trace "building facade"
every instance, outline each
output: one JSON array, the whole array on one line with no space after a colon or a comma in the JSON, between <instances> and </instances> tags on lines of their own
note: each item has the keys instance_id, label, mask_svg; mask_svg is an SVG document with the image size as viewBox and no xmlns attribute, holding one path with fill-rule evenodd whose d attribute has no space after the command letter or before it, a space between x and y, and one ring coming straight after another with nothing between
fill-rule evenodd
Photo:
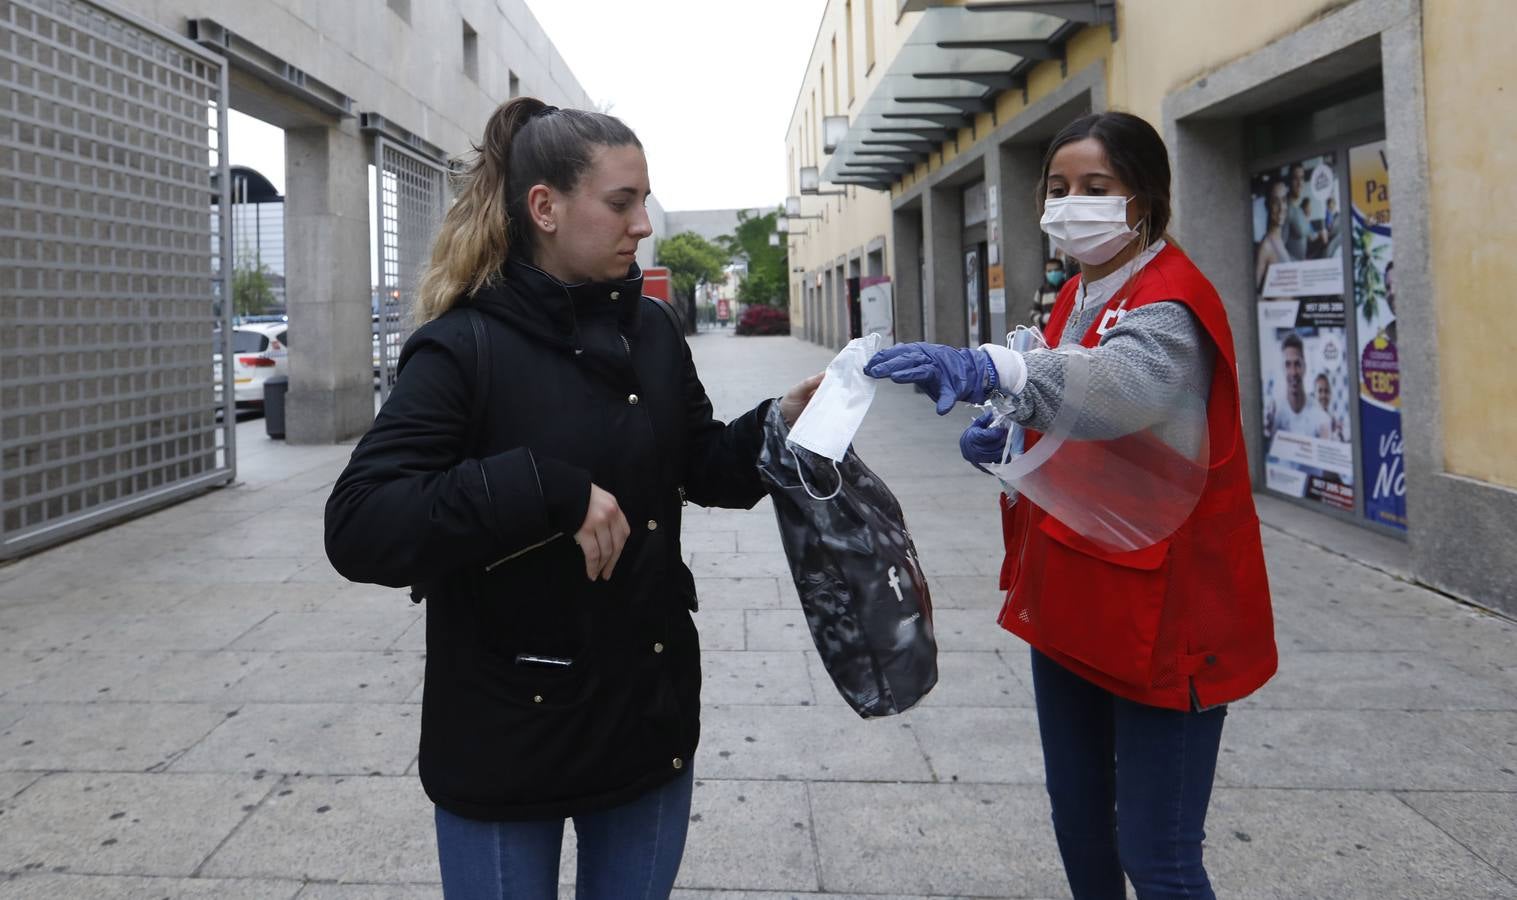
<instances>
[{"instance_id":1,"label":"building facade","mask_svg":"<svg viewBox=\"0 0 1517 900\"><path fill-rule=\"evenodd\" d=\"M386 297L410 295L449 195L451 160L468 153L497 103L527 93L559 106L594 106L523 0L477 0L224 3L216 0L16 0L0 6L0 35L9 59L0 79L0 233L0 310L0 559L17 555L236 478L236 435L227 399L231 353L221 353L222 379L214 378L213 357L228 347L230 304L221 303L235 253L246 249L283 274L291 331L285 435L292 442L332 442L360 435L373 419L375 348L400 347L385 331L404 314L375 316L370 260L370 193L375 194L379 286ZM284 202L258 203L238 193L228 154L228 110L244 112L284 130L286 173ZM396 354L382 348L380 364L392 371Z\"/></svg>"},{"instance_id":2,"label":"building facade","mask_svg":"<svg viewBox=\"0 0 1517 900\"><path fill-rule=\"evenodd\" d=\"M1483 604L1517 612L1517 490L1517 417L1508 410L1517 393L1517 320L1505 314L1503 286L1517 278L1513 188L1494 149L1517 143L1517 60L1507 51L1517 30L1502 0L1281 0L1265 5L1203 0L1069 0L1065 2L929 2L925 0L832 0L826 8L787 135L785 161L791 182L791 315L808 339L838 347L860 328L856 305L875 253L883 257L894 337L960 344L1002 340L1010 326L1025 322L1050 249L1038 226L1034 192L1051 136L1081 113L1120 109L1143 116L1166 137L1174 173L1174 238L1217 285L1228 307L1240 368L1245 432L1257 489L1382 543L1393 541L1413 578Z\"/></svg>"}]
</instances>

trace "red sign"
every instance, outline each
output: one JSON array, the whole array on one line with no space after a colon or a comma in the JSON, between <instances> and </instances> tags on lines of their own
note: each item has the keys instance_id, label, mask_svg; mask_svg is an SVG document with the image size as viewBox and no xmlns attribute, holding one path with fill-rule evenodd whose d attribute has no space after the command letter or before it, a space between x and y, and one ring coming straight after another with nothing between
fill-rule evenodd
<instances>
[{"instance_id":1,"label":"red sign","mask_svg":"<svg viewBox=\"0 0 1517 900\"><path fill-rule=\"evenodd\" d=\"M716 305L717 309L717 317L719 321L724 321L730 318L730 304L728 299L724 298L718 298Z\"/></svg>"},{"instance_id":2,"label":"red sign","mask_svg":"<svg viewBox=\"0 0 1517 900\"><path fill-rule=\"evenodd\" d=\"M645 295L669 302L671 298L670 287L670 274L667 267L648 267L643 270L643 291Z\"/></svg>"}]
</instances>

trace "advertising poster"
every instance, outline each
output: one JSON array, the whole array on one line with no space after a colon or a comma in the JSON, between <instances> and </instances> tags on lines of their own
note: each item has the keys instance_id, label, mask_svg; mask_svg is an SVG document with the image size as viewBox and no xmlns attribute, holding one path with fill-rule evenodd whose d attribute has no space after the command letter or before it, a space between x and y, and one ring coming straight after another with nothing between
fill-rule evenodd
<instances>
[{"instance_id":1,"label":"advertising poster","mask_svg":"<svg viewBox=\"0 0 1517 900\"><path fill-rule=\"evenodd\" d=\"M1349 150L1352 233L1353 304L1355 309L1359 367L1360 454L1365 483L1364 516L1380 524L1405 530L1407 526L1405 499L1406 490L1400 406L1400 386L1388 172L1384 140Z\"/></svg>"},{"instance_id":2,"label":"advertising poster","mask_svg":"<svg viewBox=\"0 0 1517 900\"><path fill-rule=\"evenodd\" d=\"M860 279L859 305L860 309L860 326L861 334L879 333L882 337L882 347L894 346L892 283L888 277L865 277Z\"/></svg>"},{"instance_id":3,"label":"advertising poster","mask_svg":"<svg viewBox=\"0 0 1517 900\"><path fill-rule=\"evenodd\" d=\"M980 333L980 271L979 254L977 249L967 249L964 255L967 323L970 343L976 342Z\"/></svg>"},{"instance_id":4,"label":"advertising poster","mask_svg":"<svg viewBox=\"0 0 1517 900\"><path fill-rule=\"evenodd\" d=\"M1345 224L1339 209L1338 154L1327 153L1256 174L1251 183L1264 436L1266 451L1266 485L1270 490L1350 512L1354 509L1354 461L1351 407L1358 394L1350 380L1343 261Z\"/></svg>"}]
</instances>

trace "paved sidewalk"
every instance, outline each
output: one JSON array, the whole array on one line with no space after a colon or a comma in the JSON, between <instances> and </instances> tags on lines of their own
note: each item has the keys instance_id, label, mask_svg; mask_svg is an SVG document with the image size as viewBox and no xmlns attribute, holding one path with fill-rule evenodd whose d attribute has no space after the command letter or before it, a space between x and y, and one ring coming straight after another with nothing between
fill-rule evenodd
<instances>
[{"instance_id":1,"label":"paved sidewalk","mask_svg":"<svg viewBox=\"0 0 1517 900\"><path fill-rule=\"evenodd\" d=\"M321 507L350 447L291 447L267 440L259 420L239 426L240 484L0 569L0 898L164 897L406 900L440 896L428 805L414 776L423 654L422 613L399 591L343 583L323 559ZM856 446L902 500L933 590L940 649L941 684L916 711L891 719L862 722L839 699L812 651L767 502L751 512L689 510L683 539L701 587L706 709L689 843L677 897L755 900L784 897L1067 897L1048 819L1025 646L995 626L999 540L992 483L957 460L956 439L968 413L937 419L924 399L883 386ZM1265 530L1283 664L1274 683L1230 711L1209 824L1207 859L1221 897L1234 898L1517 898L1517 628L1271 528ZM823 367L830 353L790 338L733 338L727 331L693 339L697 360L719 412L729 416Z\"/></svg>"}]
</instances>

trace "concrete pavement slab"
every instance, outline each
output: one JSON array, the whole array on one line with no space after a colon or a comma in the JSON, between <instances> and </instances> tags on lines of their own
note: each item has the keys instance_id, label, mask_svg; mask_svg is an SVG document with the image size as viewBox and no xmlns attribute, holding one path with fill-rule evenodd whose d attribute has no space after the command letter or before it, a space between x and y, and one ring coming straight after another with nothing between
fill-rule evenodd
<instances>
[{"instance_id":1,"label":"concrete pavement slab","mask_svg":"<svg viewBox=\"0 0 1517 900\"><path fill-rule=\"evenodd\" d=\"M1313 652L1292 654L1271 681L1254 695L1234 705L1238 708L1428 710L1517 710L1517 695L1498 682L1477 677L1426 652Z\"/></svg>"},{"instance_id":2,"label":"concrete pavement slab","mask_svg":"<svg viewBox=\"0 0 1517 900\"><path fill-rule=\"evenodd\" d=\"M6 838L0 845L0 871L67 871L96 874L190 875L270 790L271 784L236 775L112 774L65 773L49 775L3 806Z\"/></svg>"},{"instance_id":3,"label":"concrete pavement slab","mask_svg":"<svg viewBox=\"0 0 1517 900\"><path fill-rule=\"evenodd\" d=\"M1517 714L1502 712L1303 711L1251 708L1227 717L1218 767L1218 779L1229 786L1376 789L1517 791Z\"/></svg>"},{"instance_id":4,"label":"concrete pavement slab","mask_svg":"<svg viewBox=\"0 0 1517 900\"><path fill-rule=\"evenodd\" d=\"M787 576L782 583L780 579L765 577L744 578L696 578L695 583L701 610L777 608L796 602L790 580ZM785 595L782 589L787 589L791 592Z\"/></svg>"},{"instance_id":5,"label":"concrete pavement slab","mask_svg":"<svg viewBox=\"0 0 1517 900\"><path fill-rule=\"evenodd\" d=\"M313 883L306 884L295 900L437 900L441 896L439 886L368 884Z\"/></svg>"},{"instance_id":6,"label":"concrete pavement slab","mask_svg":"<svg viewBox=\"0 0 1517 900\"><path fill-rule=\"evenodd\" d=\"M765 651L800 651L815 650L815 645L804 614L797 601L793 607L783 607L778 609L750 610L745 611L746 646L748 650Z\"/></svg>"},{"instance_id":7,"label":"concrete pavement slab","mask_svg":"<svg viewBox=\"0 0 1517 900\"><path fill-rule=\"evenodd\" d=\"M1035 711L1024 708L917 708L906 714L913 731L926 755L935 780L945 782L980 783L1043 784L1043 758Z\"/></svg>"},{"instance_id":8,"label":"concrete pavement slab","mask_svg":"<svg viewBox=\"0 0 1517 900\"><path fill-rule=\"evenodd\" d=\"M212 704L168 703L42 703L25 705L19 718L0 732L0 770L55 770L109 772L141 772L167 765L196 744L227 718L234 708Z\"/></svg>"},{"instance_id":9,"label":"concrete pavement slab","mask_svg":"<svg viewBox=\"0 0 1517 900\"><path fill-rule=\"evenodd\" d=\"M342 703L250 703L172 764L172 772L260 772L346 775L403 774L414 756L419 736L420 707L403 703Z\"/></svg>"},{"instance_id":10,"label":"concrete pavement slab","mask_svg":"<svg viewBox=\"0 0 1517 900\"><path fill-rule=\"evenodd\" d=\"M703 609L693 617L697 627L702 650L719 651L723 650L736 651L747 649L745 633L745 610Z\"/></svg>"},{"instance_id":11,"label":"concrete pavement slab","mask_svg":"<svg viewBox=\"0 0 1517 900\"><path fill-rule=\"evenodd\" d=\"M299 651L262 654L257 665L227 691L227 696L242 701L285 702L360 702L365 703L404 702L421 683L425 657L417 652L385 651Z\"/></svg>"},{"instance_id":12,"label":"concrete pavement slab","mask_svg":"<svg viewBox=\"0 0 1517 900\"><path fill-rule=\"evenodd\" d=\"M934 609L933 620L934 631L939 652L982 651L1004 650L1021 643L997 624L994 611L983 609L947 609Z\"/></svg>"},{"instance_id":13,"label":"concrete pavement slab","mask_svg":"<svg viewBox=\"0 0 1517 900\"><path fill-rule=\"evenodd\" d=\"M426 648L426 617L424 613L418 616L414 623L390 644L388 650L425 653Z\"/></svg>"},{"instance_id":14,"label":"concrete pavement slab","mask_svg":"<svg viewBox=\"0 0 1517 900\"><path fill-rule=\"evenodd\" d=\"M158 558L149 560L131 571L131 577L147 581L175 581L208 584L268 583L285 581L310 562L309 558L289 555L252 558L233 558L221 556L192 557L180 555L170 559Z\"/></svg>"},{"instance_id":15,"label":"concrete pavement slab","mask_svg":"<svg viewBox=\"0 0 1517 900\"><path fill-rule=\"evenodd\" d=\"M69 648L107 651L180 650L218 650L267 617L269 612L253 610L214 613L111 614L50 611L45 615L28 614L16 607L0 608L0 644L12 651L37 651Z\"/></svg>"},{"instance_id":16,"label":"concrete pavement slab","mask_svg":"<svg viewBox=\"0 0 1517 900\"><path fill-rule=\"evenodd\" d=\"M920 703L917 709L934 709L946 707L1030 707L1033 701L1029 686L1020 680L1006 660L1006 654L999 651L940 651L937 656L938 682ZM811 654L813 681L820 693L824 684L831 690L831 680L816 654Z\"/></svg>"},{"instance_id":17,"label":"concrete pavement slab","mask_svg":"<svg viewBox=\"0 0 1517 900\"><path fill-rule=\"evenodd\" d=\"M709 527L682 528L681 541L681 548L691 552L729 554L738 552L736 530L715 530Z\"/></svg>"},{"instance_id":18,"label":"concrete pavement slab","mask_svg":"<svg viewBox=\"0 0 1517 900\"><path fill-rule=\"evenodd\" d=\"M754 705L787 706L810 706L815 702L811 679L808 674L805 654L798 652L719 651L709 650L702 653L702 703L709 706Z\"/></svg>"},{"instance_id":19,"label":"concrete pavement slab","mask_svg":"<svg viewBox=\"0 0 1517 900\"><path fill-rule=\"evenodd\" d=\"M1516 886L1389 793L1357 791L1239 790L1215 790L1208 819L1206 861L1218 896L1279 900L1313 897L1414 900L1511 897Z\"/></svg>"},{"instance_id":20,"label":"concrete pavement slab","mask_svg":"<svg viewBox=\"0 0 1517 900\"><path fill-rule=\"evenodd\" d=\"M1513 895L1517 895L1517 793L1427 792L1406 792L1396 794L1399 799L1514 883Z\"/></svg>"},{"instance_id":21,"label":"concrete pavement slab","mask_svg":"<svg viewBox=\"0 0 1517 900\"><path fill-rule=\"evenodd\" d=\"M903 893L960 897L1066 897L1066 884L1052 832L1046 793L1041 786L938 784L858 784L831 782L810 785L823 889L838 893Z\"/></svg>"},{"instance_id":22,"label":"concrete pavement slab","mask_svg":"<svg viewBox=\"0 0 1517 900\"><path fill-rule=\"evenodd\" d=\"M99 900L104 897L113 900L152 900L205 898L209 900L292 900L301 889L301 882L286 880L232 880L189 878L161 878L126 876L46 874L42 875L21 875L9 881L0 881L0 900Z\"/></svg>"},{"instance_id":23,"label":"concrete pavement slab","mask_svg":"<svg viewBox=\"0 0 1517 900\"><path fill-rule=\"evenodd\" d=\"M286 778L206 862L200 874L211 877L262 878L297 878L323 881L423 885L439 884L432 807L414 777L361 777L357 778Z\"/></svg>"},{"instance_id":24,"label":"concrete pavement slab","mask_svg":"<svg viewBox=\"0 0 1517 900\"><path fill-rule=\"evenodd\" d=\"M8 692L7 699L22 702L185 702L224 703L231 687L263 661L258 654L207 651L104 652L57 651L48 658L48 665L33 680Z\"/></svg>"},{"instance_id":25,"label":"concrete pavement slab","mask_svg":"<svg viewBox=\"0 0 1517 900\"><path fill-rule=\"evenodd\" d=\"M717 780L701 778L694 784L687 847L676 883L680 888L717 888L777 891L807 891L819 888L807 784L766 781Z\"/></svg>"},{"instance_id":26,"label":"concrete pavement slab","mask_svg":"<svg viewBox=\"0 0 1517 900\"><path fill-rule=\"evenodd\" d=\"M934 575L927 580L935 609L958 608L990 611L992 615L1000 610L1005 601L1005 593L997 587L998 573L993 575Z\"/></svg>"},{"instance_id":27,"label":"concrete pavement slab","mask_svg":"<svg viewBox=\"0 0 1517 900\"><path fill-rule=\"evenodd\" d=\"M872 895L850 894L839 894L820 892L795 892L779 893L740 891L704 890L686 890L676 889L671 895L671 900L932 900L932 898L917 896L876 894Z\"/></svg>"},{"instance_id":28,"label":"concrete pavement slab","mask_svg":"<svg viewBox=\"0 0 1517 900\"><path fill-rule=\"evenodd\" d=\"M694 552L690 568L697 578L726 577L761 577L791 579L791 574L784 553L778 550L732 553Z\"/></svg>"},{"instance_id":29,"label":"concrete pavement slab","mask_svg":"<svg viewBox=\"0 0 1517 900\"><path fill-rule=\"evenodd\" d=\"M908 723L899 716L865 721L850 712L804 707L707 707L703 709L699 769L704 776L715 779L761 779L883 781L930 781L933 775Z\"/></svg>"},{"instance_id":30,"label":"concrete pavement slab","mask_svg":"<svg viewBox=\"0 0 1517 900\"><path fill-rule=\"evenodd\" d=\"M0 772L0 802L10 800L43 777L45 773L35 772Z\"/></svg>"},{"instance_id":31,"label":"concrete pavement slab","mask_svg":"<svg viewBox=\"0 0 1517 900\"><path fill-rule=\"evenodd\" d=\"M362 610L310 613L274 613L241 636L230 648L240 650L304 651L384 650L390 646L423 615L418 608L408 603L385 612Z\"/></svg>"},{"instance_id":32,"label":"concrete pavement slab","mask_svg":"<svg viewBox=\"0 0 1517 900\"><path fill-rule=\"evenodd\" d=\"M74 613L132 614L168 613L193 601L219 601L224 594L220 588L192 582L158 582L134 580L114 580L102 583L93 583L87 587L73 590L54 600L58 609Z\"/></svg>"}]
</instances>

